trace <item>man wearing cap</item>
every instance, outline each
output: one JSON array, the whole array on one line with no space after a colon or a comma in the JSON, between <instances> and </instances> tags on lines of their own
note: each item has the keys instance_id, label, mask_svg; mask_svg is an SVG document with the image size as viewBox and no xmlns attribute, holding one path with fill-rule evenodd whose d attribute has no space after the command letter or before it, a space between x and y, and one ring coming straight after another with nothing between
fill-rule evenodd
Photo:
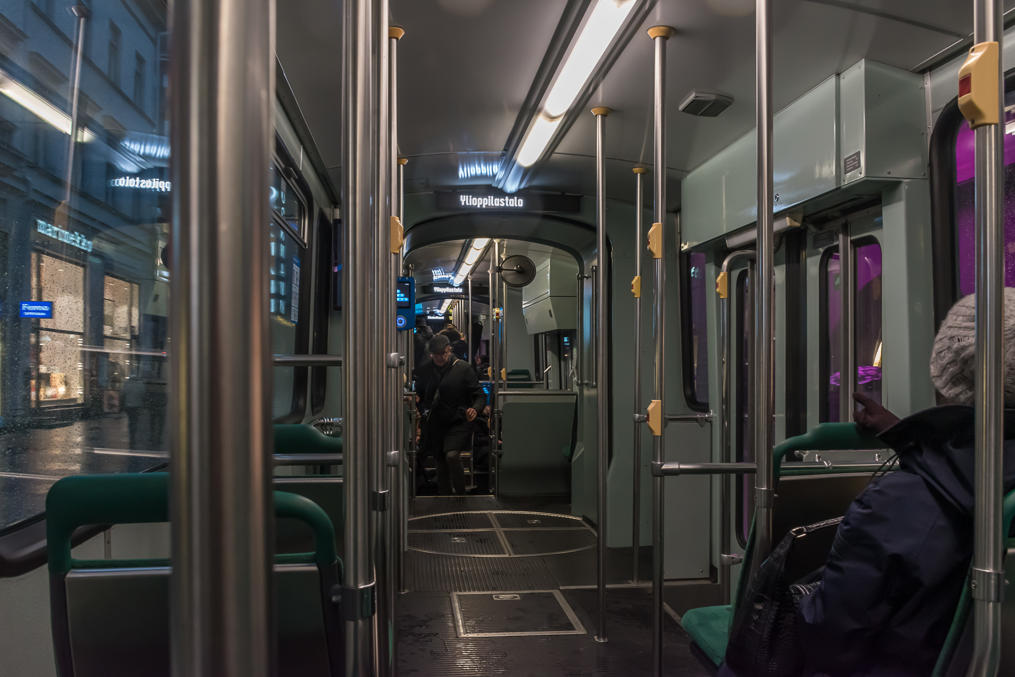
<instances>
[{"instance_id":1,"label":"man wearing cap","mask_svg":"<svg viewBox=\"0 0 1015 677\"><path fill-rule=\"evenodd\" d=\"M968 295L951 308L935 339L930 362L930 377L944 404L900 420L876 402L859 394L855 398L863 408L854 415L858 424L874 432L898 454L899 468L874 481L851 505L838 529L820 583L800 601L797 629L807 675L930 675L950 626L969 568L973 544L974 478L975 298ZM1004 289L1005 364L996 367L1005 370L1004 492L1015 487L1015 289Z\"/></svg>"},{"instance_id":2,"label":"man wearing cap","mask_svg":"<svg viewBox=\"0 0 1015 677\"><path fill-rule=\"evenodd\" d=\"M465 492L465 477L460 454L470 449L473 429L472 424L485 401L484 393L472 368L453 354L447 335L438 334L427 344L431 359L429 366L431 372L425 380L426 389L423 395L423 407L426 412L423 440L429 452L434 454L437 460L439 493L446 494L455 493L462 496Z\"/></svg>"}]
</instances>

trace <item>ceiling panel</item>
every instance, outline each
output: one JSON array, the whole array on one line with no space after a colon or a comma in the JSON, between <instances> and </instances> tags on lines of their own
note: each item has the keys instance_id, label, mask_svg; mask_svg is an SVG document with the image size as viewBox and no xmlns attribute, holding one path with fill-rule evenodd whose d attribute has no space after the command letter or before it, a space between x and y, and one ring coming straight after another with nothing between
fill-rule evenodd
<instances>
[{"instance_id":1,"label":"ceiling panel","mask_svg":"<svg viewBox=\"0 0 1015 677\"><path fill-rule=\"evenodd\" d=\"M392 21L408 31L399 46L400 152L411 159L405 171L407 192L490 183L490 177L459 178L459 165L478 158L495 158L502 150L566 4L565 0L391 0ZM677 206L680 178L754 126L754 0L661 0L592 96L587 107L604 104L616 109L607 120L607 184L610 197L633 199L632 165L651 162L652 44L643 29L662 22L679 30L667 47L669 207ZM908 70L972 32L972 3L948 0L785 0L773 4L774 100L778 110L827 77L865 57ZM341 4L331 0L303 0L278 5L278 54L334 182L340 179L340 64ZM594 123L591 114L582 114L551 157L535 169L529 187L594 194ZM690 89L717 90L734 96L734 104L718 118L698 118L677 112L676 105ZM1006 9L1015 6L1015 0L1005 0Z\"/></svg>"}]
</instances>

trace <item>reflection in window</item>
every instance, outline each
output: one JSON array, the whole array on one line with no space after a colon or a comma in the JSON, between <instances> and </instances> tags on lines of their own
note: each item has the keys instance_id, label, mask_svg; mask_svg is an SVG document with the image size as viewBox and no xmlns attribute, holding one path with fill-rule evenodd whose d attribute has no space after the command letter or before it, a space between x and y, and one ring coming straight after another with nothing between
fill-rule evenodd
<instances>
[{"instance_id":1,"label":"reflection in window","mask_svg":"<svg viewBox=\"0 0 1015 677\"><path fill-rule=\"evenodd\" d=\"M0 298L4 312L0 327L0 428L21 432L18 454L0 459L0 472L31 472L22 459L31 458L36 473L115 472L136 461L136 471L150 467L154 459L89 455L88 449L164 450L168 287L156 264L172 212L168 180L169 147L162 73L167 64L159 59L166 42L165 4L130 0L88 3L90 12L82 22L66 10L73 3L34 2L6 3L0 13L4 31L17 36L17 49L8 50L0 69L0 159L7 170L0 189ZM79 33L82 28L85 54L78 77L74 61ZM24 314L21 304L50 309ZM0 530L6 526L6 515L0 515Z\"/></svg>"},{"instance_id":2,"label":"reflection in window","mask_svg":"<svg viewBox=\"0 0 1015 677\"><path fill-rule=\"evenodd\" d=\"M856 263L855 278L855 323L852 349L855 357L857 390L878 402L882 402L882 257L880 244L874 242L855 245L854 254ZM841 272L839 254L835 252L825 255L822 265L825 292L824 307L826 321L824 342L827 347L822 373L827 375L827 388L822 402L821 421L839 421L840 398L844 396L840 391L842 350L840 329L842 320L840 277Z\"/></svg>"},{"instance_id":3,"label":"reflection in window","mask_svg":"<svg viewBox=\"0 0 1015 677\"><path fill-rule=\"evenodd\" d=\"M690 310L690 327L689 366L695 403L704 404L708 403L708 340L706 318L707 294L705 276L706 256L704 252L692 252L689 257L688 265Z\"/></svg>"}]
</instances>

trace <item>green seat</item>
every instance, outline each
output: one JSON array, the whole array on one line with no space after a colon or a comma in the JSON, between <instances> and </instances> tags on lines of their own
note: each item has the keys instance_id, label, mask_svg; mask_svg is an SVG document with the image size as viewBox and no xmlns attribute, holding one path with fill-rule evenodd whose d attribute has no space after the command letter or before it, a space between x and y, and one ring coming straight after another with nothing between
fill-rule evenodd
<instances>
[{"instance_id":1,"label":"green seat","mask_svg":"<svg viewBox=\"0 0 1015 677\"><path fill-rule=\"evenodd\" d=\"M46 499L46 521L52 631L59 677L87 677L91 675L168 674L169 637L169 559L132 559L86 560L73 557L70 537L79 526L158 523L169 521L169 478L167 473L130 474L67 476L51 486ZM332 590L341 583L341 563L336 552L334 528L325 512L311 500L288 492L274 491L274 503L276 518L300 520L313 534L313 552L278 554L275 558L275 585L277 593L280 674L341 674L343 664L342 621Z\"/></svg>"},{"instance_id":2,"label":"green seat","mask_svg":"<svg viewBox=\"0 0 1015 677\"><path fill-rule=\"evenodd\" d=\"M698 646L715 665L719 665L723 661L726 651L729 629L732 621L733 609L732 605L725 605L701 607L689 610L682 616L681 623L684 629Z\"/></svg>"},{"instance_id":3,"label":"green seat","mask_svg":"<svg viewBox=\"0 0 1015 677\"><path fill-rule=\"evenodd\" d=\"M785 440L773 449L775 480L779 479L782 473L782 461L792 452L807 451L866 450L884 448L884 444L875 437L864 432L853 423L822 423L807 433ZM682 617L681 625L695 643L715 665L719 665L724 659L735 604L739 604L745 588L745 576L740 576L733 604L695 608L688 610ZM831 474L836 471L819 467L812 469L790 469L784 474L794 477ZM814 519L794 520L792 514L773 521L784 525L782 531L805 522L819 521L824 515ZM754 532L752 528L745 551L743 569L748 571L753 553ZM776 540L781 537L781 533L775 533ZM776 512L780 506L777 500Z\"/></svg>"},{"instance_id":4,"label":"green seat","mask_svg":"<svg viewBox=\"0 0 1015 677\"><path fill-rule=\"evenodd\" d=\"M311 425L303 424L274 424L273 428L274 440L274 453L280 454L343 453L343 438L325 435Z\"/></svg>"},{"instance_id":5,"label":"green seat","mask_svg":"<svg viewBox=\"0 0 1015 677\"><path fill-rule=\"evenodd\" d=\"M933 673L933 677L943 677L947 675L960 674L965 675L971 653L972 625L969 619L972 608L972 600L967 577L953 620ZM1011 623L1003 622L1002 657L999 674L1012 674L1012 663L1015 658L1004 651L1004 647L1011 646L1010 635L1015 629L1011 627ZM1015 512L1015 489L1004 497L1003 506L1003 533L1010 535ZM1011 608L1015 601L1009 576L1005 588L1002 615L1006 620L1011 614ZM1015 539L1008 538L1007 548L1009 555L1015 547ZM1006 560L1006 574L1008 569Z\"/></svg>"}]
</instances>

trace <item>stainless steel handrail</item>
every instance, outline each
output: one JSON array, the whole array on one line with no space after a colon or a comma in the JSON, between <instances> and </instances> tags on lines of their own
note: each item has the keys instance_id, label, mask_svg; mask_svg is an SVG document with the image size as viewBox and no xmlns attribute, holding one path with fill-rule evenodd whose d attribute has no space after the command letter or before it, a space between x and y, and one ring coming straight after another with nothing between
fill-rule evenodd
<instances>
[{"instance_id":1,"label":"stainless steel handrail","mask_svg":"<svg viewBox=\"0 0 1015 677\"><path fill-rule=\"evenodd\" d=\"M343 358L340 356L336 356L324 354L273 354L272 359L273 365L279 367L285 366L296 367L339 367L343 366Z\"/></svg>"},{"instance_id":2,"label":"stainless steel handrail","mask_svg":"<svg viewBox=\"0 0 1015 677\"><path fill-rule=\"evenodd\" d=\"M647 31L654 44L653 104L654 220L653 228L657 233L658 249L654 263L654 405L661 408L665 401L666 253L666 186L668 171L666 160L666 72L666 43L674 31L669 26L655 26ZM663 478L654 476L652 487L652 596L652 658L653 674L658 677L662 676L663 636L663 598L664 564L663 540L665 499ZM653 462L663 462L665 451L665 425L660 422L658 431L653 432Z\"/></svg>"},{"instance_id":3,"label":"stainless steel handrail","mask_svg":"<svg viewBox=\"0 0 1015 677\"><path fill-rule=\"evenodd\" d=\"M718 317L718 343L721 351L720 368L720 405L719 412L720 434L720 462L731 463L733 458L731 428L730 400L731 394L731 357L733 353L732 326L732 316L736 309L731 299L731 283L729 275L732 264L742 258L753 261L755 257L754 249L731 252L724 260L721 267L722 283L718 289L720 299ZM731 490L729 478L720 477L720 552L718 572L721 599L724 604L729 600L731 591L731 580L730 569L734 562L731 537L732 521L730 504ZM746 384L738 384L742 389Z\"/></svg>"},{"instance_id":4,"label":"stainless steel handrail","mask_svg":"<svg viewBox=\"0 0 1015 677\"><path fill-rule=\"evenodd\" d=\"M755 355L753 387L753 436L755 456L759 465L755 480L755 551L758 556L752 558L752 575L771 549L772 537L773 471L772 453L774 432L774 251L773 210L774 204L772 138L773 122L771 56L771 0L756 0L756 120L757 142L757 283L755 287Z\"/></svg>"},{"instance_id":5,"label":"stainless steel handrail","mask_svg":"<svg viewBox=\"0 0 1015 677\"><path fill-rule=\"evenodd\" d=\"M273 521L271 478L271 381L267 275L269 207L264 195L270 163L273 132L274 69L273 3L267 0L177 0L169 4L170 54L169 68L172 210L169 312L169 390L171 575L169 632L171 673L177 677L266 676L273 673L270 582Z\"/></svg>"},{"instance_id":6,"label":"stainless steel handrail","mask_svg":"<svg viewBox=\"0 0 1015 677\"><path fill-rule=\"evenodd\" d=\"M1002 64L1003 44L1002 2L998 0L974 0L974 38L977 43L996 42L998 58L991 72L996 108L988 112L999 121L977 127L975 133L976 302L975 307L976 342L974 547L970 580L973 604L974 649L969 675L990 676L997 674L1001 653L1002 598L1004 586L1004 548L1006 534L1002 534L1003 422L1005 368L998 368L1005 362L1004 307L1004 199L1003 136L1005 120Z\"/></svg>"},{"instance_id":7,"label":"stainless steel handrail","mask_svg":"<svg viewBox=\"0 0 1015 677\"><path fill-rule=\"evenodd\" d=\"M607 642L606 615L607 531L608 516L607 479L610 454L612 447L610 419L610 403L611 383L607 353L610 340L611 316L607 285L610 277L610 255L607 242L605 169L605 131L606 118L610 111L605 107L592 108L596 123L596 229L597 247L596 252L598 271L596 282L597 295L596 314L596 353L595 357L597 377L596 403L597 407L597 520L596 528L597 542L597 591L598 609L596 642Z\"/></svg>"},{"instance_id":8,"label":"stainless steel handrail","mask_svg":"<svg viewBox=\"0 0 1015 677\"><path fill-rule=\"evenodd\" d=\"M340 464L344 462L344 453L323 453L319 454L313 453L294 453L292 454L273 454L272 458L274 465L278 466L301 465L329 465Z\"/></svg>"},{"instance_id":9,"label":"stainless steel handrail","mask_svg":"<svg viewBox=\"0 0 1015 677\"><path fill-rule=\"evenodd\" d=\"M345 351L358 357L342 372L344 392L356 394L347 398L345 414L345 447L344 480L346 514L344 540L342 604L345 611L345 676L364 677L375 675L373 634L376 593L371 505L372 495L371 459L380 453L377 431L377 409L375 392L383 378L384 365L378 348L375 300L376 293L374 248L377 238L377 215L380 208L379 164L385 158L380 149L379 126L381 63L382 24L386 26L387 13L380 15L382 0L347 0L343 3L342 114L342 165L343 271L343 295Z\"/></svg>"},{"instance_id":10,"label":"stainless steel handrail","mask_svg":"<svg viewBox=\"0 0 1015 677\"><path fill-rule=\"evenodd\" d=\"M633 376L633 412L637 417L642 411L642 386L641 382L642 360L642 266L644 197L643 192L643 175L647 170L643 167L636 167L632 170L635 175L635 285L634 293L635 327L634 342L635 350ZM641 513L642 425L636 424L633 429L632 490L632 583L638 583L639 575L641 536Z\"/></svg>"}]
</instances>

